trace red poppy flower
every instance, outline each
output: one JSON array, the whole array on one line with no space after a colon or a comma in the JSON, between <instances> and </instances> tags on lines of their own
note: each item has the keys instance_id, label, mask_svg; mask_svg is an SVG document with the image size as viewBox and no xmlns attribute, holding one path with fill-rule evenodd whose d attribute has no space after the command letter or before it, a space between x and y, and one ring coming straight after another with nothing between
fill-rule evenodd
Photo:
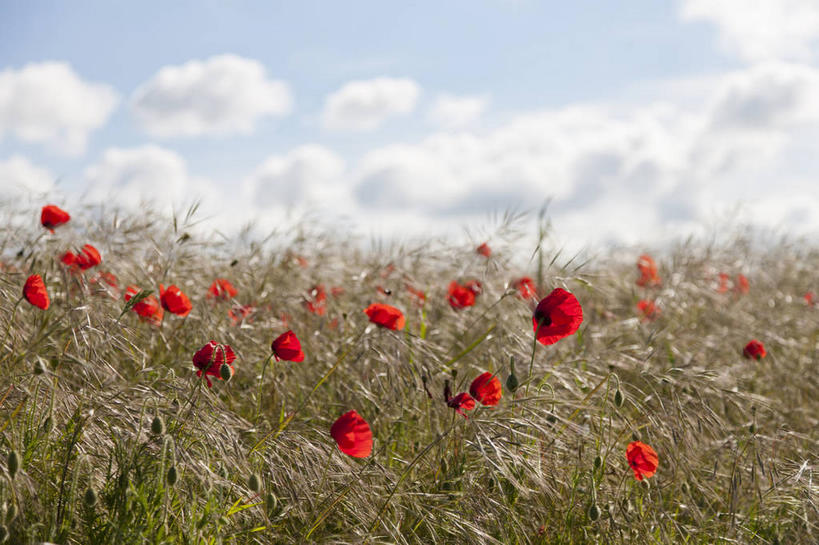
<instances>
[{"instance_id":1,"label":"red poppy flower","mask_svg":"<svg viewBox=\"0 0 819 545\"><path fill-rule=\"evenodd\" d=\"M85 244L76 255L72 251L68 251L61 257L61 262L67 266L74 267L84 271L99 265L102 261L99 251L96 248L89 244Z\"/></svg>"},{"instance_id":2,"label":"red poppy flower","mask_svg":"<svg viewBox=\"0 0 819 545\"><path fill-rule=\"evenodd\" d=\"M748 294L750 289L749 279L742 274L738 274L736 278L735 291L739 294Z\"/></svg>"},{"instance_id":3,"label":"red poppy flower","mask_svg":"<svg viewBox=\"0 0 819 545\"><path fill-rule=\"evenodd\" d=\"M658 274L658 268L656 263L651 256L644 254L639 257L637 264L638 269L642 275L636 282L638 286L648 287L661 285L661 281Z\"/></svg>"},{"instance_id":4,"label":"red poppy flower","mask_svg":"<svg viewBox=\"0 0 819 545\"><path fill-rule=\"evenodd\" d=\"M419 305L424 305L426 298L425 292L414 287L410 284L408 282L405 286L408 292L416 298Z\"/></svg>"},{"instance_id":5,"label":"red poppy flower","mask_svg":"<svg viewBox=\"0 0 819 545\"><path fill-rule=\"evenodd\" d=\"M183 317L188 315L192 309L192 305L188 297L175 285L170 285L166 290L164 285L160 284L160 300L163 308L172 313Z\"/></svg>"},{"instance_id":6,"label":"red poppy flower","mask_svg":"<svg viewBox=\"0 0 819 545\"><path fill-rule=\"evenodd\" d=\"M389 305L381 303L373 303L364 310L371 322L382 327L393 330L402 330L405 325L405 318L402 312L398 309Z\"/></svg>"},{"instance_id":7,"label":"red poppy flower","mask_svg":"<svg viewBox=\"0 0 819 545\"><path fill-rule=\"evenodd\" d=\"M235 373L232 364L236 358L235 354L229 345L221 344L212 340L193 355L193 365L198 368L197 376L201 377L204 372L208 387L212 387L212 383L209 376L216 377L217 380L222 380L220 370L221 366L226 363L229 367L231 376Z\"/></svg>"},{"instance_id":8,"label":"red poppy flower","mask_svg":"<svg viewBox=\"0 0 819 545\"><path fill-rule=\"evenodd\" d=\"M92 282L103 281L109 286L113 288L118 288L118 280L116 276L112 273L108 272L99 272L96 278L89 280Z\"/></svg>"},{"instance_id":9,"label":"red poppy flower","mask_svg":"<svg viewBox=\"0 0 819 545\"><path fill-rule=\"evenodd\" d=\"M313 286L309 294L311 296L304 301L305 308L310 312L320 316L325 315L327 310L326 303L327 295L324 286L320 284Z\"/></svg>"},{"instance_id":10,"label":"red poppy flower","mask_svg":"<svg viewBox=\"0 0 819 545\"><path fill-rule=\"evenodd\" d=\"M62 264L68 267L75 265L76 260L76 256L72 251L67 251L62 255L60 260Z\"/></svg>"},{"instance_id":11,"label":"red poppy flower","mask_svg":"<svg viewBox=\"0 0 819 545\"><path fill-rule=\"evenodd\" d=\"M537 297L537 289L533 279L527 276L525 276L518 279L513 282L513 286L517 289L521 297L525 299Z\"/></svg>"},{"instance_id":12,"label":"red poppy flower","mask_svg":"<svg viewBox=\"0 0 819 545\"><path fill-rule=\"evenodd\" d=\"M743 354L745 358L752 359L756 359L758 360L766 356L766 351L764 347L763 343L755 339L753 339L744 347Z\"/></svg>"},{"instance_id":13,"label":"red poppy flower","mask_svg":"<svg viewBox=\"0 0 819 545\"><path fill-rule=\"evenodd\" d=\"M472 397L483 405L488 406L492 406L497 405L502 396L502 387L499 379L493 373L485 372L473 380L470 386L470 393Z\"/></svg>"},{"instance_id":14,"label":"red poppy flower","mask_svg":"<svg viewBox=\"0 0 819 545\"><path fill-rule=\"evenodd\" d=\"M355 410L351 410L338 418L330 428L330 433L333 438L342 452L352 457L361 458L366 458L372 453L373 443L372 433L369 425Z\"/></svg>"},{"instance_id":15,"label":"red poppy flower","mask_svg":"<svg viewBox=\"0 0 819 545\"><path fill-rule=\"evenodd\" d=\"M251 305L237 305L232 308L228 310L228 315L231 319L234 326L245 320L249 316L255 311L255 307Z\"/></svg>"},{"instance_id":16,"label":"red poppy flower","mask_svg":"<svg viewBox=\"0 0 819 545\"><path fill-rule=\"evenodd\" d=\"M477 247L476 252L481 255L488 258L491 254L491 250L487 243L485 242L484 242Z\"/></svg>"},{"instance_id":17,"label":"red poppy flower","mask_svg":"<svg viewBox=\"0 0 819 545\"><path fill-rule=\"evenodd\" d=\"M478 280L473 279L465 283L463 286L473 292L476 297L481 294L483 290L482 283Z\"/></svg>"},{"instance_id":18,"label":"red poppy flower","mask_svg":"<svg viewBox=\"0 0 819 545\"><path fill-rule=\"evenodd\" d=\"M42 208L41 215L41 225L53 233L55 228L66 223L70 220L70 215L65 211L54 205L47 205Z\"/></svg>"},{"instance_id":19,"label":"red poppy flower","mask_svg":"<svg viewBox=\"0 0 819 545\"><path fill-rule=\"evenodd\" d=\"M218 278L209 286L207 297L210 298L219 298L226 299L234 297L238 294L237 289L233 286L229 280L222 278Z\"/></svg>"},{"instance_id":20,"label":"red poppy flower","mask_svg":"<svg viewBox=\"0 0 819 545\"><path fill-rule=\"evenodd\" d=\"M561 288L557 288L539 302L534 312L532 321L537 341L545 345L550 345L565 337L573 334L577 331L583 320L583 314L581 306L573 294Z\"/></svg>"},{"instance_id":21,"label":"red poppy flower","mask_svg":"<svg viewBox=\"0 0 819 545\"><path fill-rule=\"evenodd\" d=\"M456 281L452 281L449 286L448 291L448 301L453 309L461 309L475 305L475 293L471 290L464 286L459 285Z\"/></svg>"},{"instance_id":22,"label":"red poppy flower","mask_svg":"<svg viewBox=\"0 0 819 545\"><path fill-rule=\"evenodd\" d=\"M648 300L641 300L637 302L637 307L643 316L643 320L646 321L655 319L659 313L659 309L655 303L655 302Z\"/></svg>"},{"instance_id":23,"label":"red poppy flower","mask_svg":"<svg viewBox=\"0 0 819 545\"><path fill-rule=\"evenodd\" d=\"M645 478L649 478L655 474L658 466L658 457L656 452L648 445L638 441L634 441L627 446L626 455L629 465L632 469L637 480L641 481Z\"/></svg>"},{"instance_id":24,"label":"red poppy flower","mask_svg":"<svg viewBox=\"0 0 819 545\"><path fill-rule=\"evenodd\" d=\"M803 297L807 305L812 306L816 303L816 295L811 291L807 291Z\"/></svg>"},{"instance_id":25,"label":"red poppy flower","mask_svg":"<svg viewBox=\"0 0 819 545\"><path fill-rule=\"evenodd\" d=\"M717 288L717 293L723 293L727 292L730 288L729 284L730 282L730 276L726 273L719 273L718 278L719 276L719 284Z\"/></svg>"},{"instance_id":26,"label":"red poppy flower","mask_svg":"<svg viewBox=\"0 0 819 545\"><path fill-rule=\"evenodd\" d=\"M271 347L277 361L282 360L300 362L304 360L304 354L301 348L301 345L296 335L290 329L276 338L272 343Z\"/></svg>"},{"instance_id":27,"label":"red poppy flower","mask_svg":"<svg viewBox=\"0 0 819 545\"><path fill-rule=\"evenodd\" d=\"M447 400L447 405L466 418L468 416L462 411L467 410L471 410L475 408L475 401L467 392L462 392Z\"/></svg>"},{"instance_id":28,"label":"red poppy flower","mask_svg":"<svg viewBox=\"0 0 819 545\"><path fill-rule=\"evenodd\" d=\"M155 296L151 295L136 303L131 309L143 319L154 325L160 325L164 315L164 310ZM124 299L126 302L141 291L139 287L130 284L126 289Z\"/></svg>"},{"instance_id":29,"label":"red poppy flower","mask_svg":"<svg viewBox=\"0 0 819 545\"><path fill-rule=\"evenodd\" d=\"M26 281L23 290L23 297L32 305L43 310L49 309L50 304L50 300L43 280L41 276L37 274L32 274Z\"/></svg>"}]
</instances>

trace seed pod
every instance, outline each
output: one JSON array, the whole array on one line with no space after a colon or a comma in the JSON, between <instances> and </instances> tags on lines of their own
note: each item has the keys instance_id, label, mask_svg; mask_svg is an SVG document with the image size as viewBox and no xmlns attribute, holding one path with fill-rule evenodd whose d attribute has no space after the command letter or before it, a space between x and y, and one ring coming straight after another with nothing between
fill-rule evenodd
<instances>
[{"instance_id":1,"label":"seed pod","mask_svg":"<svg viewBox=\"0 0 819 545\"><path fill-rule=\"evenodd\" d=\"M163 420L160 415L156 415L153 419L151 423L151 432L155 435L159 436L165 434L165 425Z\"/></svg>"},{"instance_id":2,"label":"seed pod","mask_svg":"<svg viewBox=\"0 0 819 545\"><path fill-rule=\"evenodd\" d=\"M618 388L615 393L614 398L614 405L619 408L623 406L624 402L624 395L620 389Z\"/></svg>"},{"instance_id":3,"label":"seed pod","mask_svg":"<svg viewBox=\"0 0 819 545\"><path fill-rule=\"evenodd\" d=\"M16 450L12 450L8 455L7 464L7 469L11 479L15 479L14 478L20 467L20 456Z\"/></svg>"},{"instance_id":4,"label":"seed pod","mask_svg":"<svg viewBox=\"0 0 819 545\"><path fill-rule=\"evenodd\" d=\"M252 473L248 478L247 484L249 489L255 493L259 493L261 485L260 484L260 478L256 473Z\"/></svg>"},{"instance_id":5,"label":"seed pod","mask_svg":"<svg viewBox=\"0 0 819 545\"><path fill-rule=\"evenodd\" d=\"M223 363L220 368L220 376L224 381L228 381L232 378L234 371L230 365Z\"/></svg>"},{"instance_id":6,"label":"seed pod","mask_svg":"<svg viewBox=\"0 0 819 545\"><path fill-rule=\"evenodd\" d=\"M85 492L83 498L85 505L90 508L95 506L97 502L97 494L93 488L89 486Z\"/></svg>"},{"instance_id":7,"label":"seed pod","mask_svg":"<svg viewBox=\"0 0 819 545\"><path fill-rule=\"evenodd\" d=\"M514 357L510 358L510 373L506 380L506 385L507 389L511 392L515 392L519 385L519 381L515 373Z\"/></svg>"},{"instance_id":8,"label":"seed pod","mask_svg":"<svg viewBox=\"0 0 819 545\"><path fill-rule=\"evenodd\" d=\"M171 465L167 472L166 479L168 486L172 487L176 484L178 477L178 473L175 465Z\"/></svg>"},{"instance_id":9,"label":"seed pod","mask_svg":"<svg viewBox=\"0 0 819 545\"><path fill-rule=\"evenodd\" d=\"M46 370L44 365L42 361L38 358L35 362L33 368L33 373L36 375L42 375Z\"/></svg>"},{"instance_id":10,"label":"seed pod","mask_svg":"<svg viewBox=\"0 0 819 545\"><path fill-rule=\"evenodd\" d=\"M587 513L589 519L593 522L598 520L600 516L600 510L596 503L592 503L589 507Z\"/></svg>"},{"instance_id":11,"label":"seed pod","mask_svg":"<svg viewBox=\"0 0 819 545\"><path fill-rule=\"evenodd\" d=\"M595 457L594 462L594 469L597 470L602 466L602 459L599 455Z\"/></svg>"}]
</instances>

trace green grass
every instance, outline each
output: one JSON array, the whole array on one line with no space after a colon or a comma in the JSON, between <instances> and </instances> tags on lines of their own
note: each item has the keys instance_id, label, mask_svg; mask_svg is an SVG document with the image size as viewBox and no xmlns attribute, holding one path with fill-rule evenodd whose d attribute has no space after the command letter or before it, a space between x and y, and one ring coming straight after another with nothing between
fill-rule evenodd
<instances>
[{"instance_id":1,"label":"green grass","mask_svg":"<svg viewBox=\"0 0 819 545\"><path fill-rule=\"evenodd\" d=\"M378 244L365 251L361 242L307 228L254 242L249 235L219 243L199 235L192 214L174 223L149 216L96 215L81 211L54 235L42 235L29 209L3 229L0 322L4 334L0 354L0 517L12 543L399 543L710 544L819 542L819 309L807 306L801 296L809 289L818 291L819 247L785 241L764 248L740 237L719 244L685 243L658 255L662 288L638 288L635 262L642 249L613 251L580 264L543 244L520 263L510 248L521 238L520 224L505 221L490 234L491 259L476 255L472 246ZM141 322L118 297L87 281L96 274L71 275L57 261L64 250L88 242L102 251L102 269L117 274L120 284L156 290L160 282L179 285L192 299L194 310L185 320L167 313L161 328ZM548 347L537 345L529 377L533 337L530 305L509 288L509 282L526 273L540 280L542 291L563 286L578 297L586 315L579 333ZM520 386L493 408L478 407L464 420L443 402L445 379L460 393L481 371L493 371L505 382L513 359ZM340 453L328 432L334 419L353 408L371 424L375 440L373 456L359 460ZM238 355L234 379L205 388L192 370L191 355L211 339L231 345ZM625 447L634 437L652 445L660 457L659 471L650 480L637 483L625 460ZM238 328L226 314L232 303L206 299L206 289L216 277L228 277L239 290L236 301L258 309ZM271 362L261 376L273 338L292 327L308 356L303 363ZM407 330L397 333L370 326L362 310L373 301L387 302L405 311ZM485 288L474 307L455 312L445 301L449 280L479 279ZM44 276L53 304L46 312L19 301L25 278L33 272ZM307 313L301 301L314 284L344 287L344 295L329 296L326 316ZM749 295L718 294L713 284L719 271L747 274L752 286ZM662 312L654 322L641 322L634 307L640 298L656 299ZM741 358L742 347L753 337L764 342L769 356L759 362ZM20 454L20 469L12 480L4 462L12 449ZM407 282L428 292L422 308L404 287ZM251 474L257 474L262 487L257 495L247 485ZM164 434L150 432L155 415L164 420ZM619 407L613 402L618 388L625 402ZM294 255L305 256L308 267L297 265ZM173 466L177 479L172 487L167 476Z\"/></svg>"}]
</instances>

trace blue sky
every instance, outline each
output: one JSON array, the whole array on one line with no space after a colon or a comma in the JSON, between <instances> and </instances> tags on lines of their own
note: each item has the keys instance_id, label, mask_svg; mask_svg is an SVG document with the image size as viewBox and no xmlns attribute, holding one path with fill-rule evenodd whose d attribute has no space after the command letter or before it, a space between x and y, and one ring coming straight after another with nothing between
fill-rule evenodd
<instances>
[{"instance_id":1,"label":"blue sky","mask_svg":"<svg viewBox=\"0 0 819 545\"><path fill-rule=\"evenodd\" d=\"M294 210L325 210L362 219L365 228L400 233L451 229L507 207L532 207L552 197L557 230L585 242L626 242L703 228L720 211L742 207L750 221L758 222L760 207L770 211L762 224L807 233L819 227L808 212L819 203L812 141L819 123L816 94L819 69L814 51L819 35L819 6L810 0L762 0L752 7L738 0L536 2L502 0L475 2L213 2L0 2L0 188L63 201L138 195L180 202L200 195L226 217L215 222L225 228L237 212L257 215L272 225Z\"/></svg>"}]
</instances>

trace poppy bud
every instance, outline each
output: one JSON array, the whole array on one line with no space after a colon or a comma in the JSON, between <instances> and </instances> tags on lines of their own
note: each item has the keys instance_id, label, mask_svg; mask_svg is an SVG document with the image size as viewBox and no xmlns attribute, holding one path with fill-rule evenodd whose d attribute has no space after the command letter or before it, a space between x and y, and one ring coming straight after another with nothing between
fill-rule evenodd
<instances>
[{"instance_id":1,"label":"poppy bud","mask_svg":"<svg viewBox=\"0 0 819 545\"><path fill-rule=\"evenodd\" d=\"M8 530L5 525L0 525L0 543L5 543L7 539L9 534Z\"/></svg>"},{"instance_id":2,"label":"poppy bud","mask_svg":"<svg viewBox=\"0 0 819 545\"><path fill-rule=\"evenodd\" d=\"M248 478L247 484L249 489L255 493L258 493L260 490L260 481L259 477L256 473L252 473Z\"/></svg>"},{"instance_id":3,"label":"poppy bud","mask_svg":"<svg viewBox=\"0 0 819 545\"><path fill-rule=\"evenodd\" d=\"M172 487L176 484L178 477L178 473L175 465L171 465L167 472L166 479L168 486Z\"/></svg>"},{"instance_id":4,"label":"poppy bud","mask_svg":"<svg viewBox=\"0 0 819 545\"><path fill-rule=\"evenodd\" d=\"M592 503L589 507L587 513L589 519L593 522L598 520L600 516L600 510L596 503Z\"/></svg>"},{"instance_id":5,"label":"poppy bud","mask_svg":"<svg viewBox=\"0 0 819 545\"><path fill-rule=\"evenodd\" d=\"M40 375L44 373L45 373L45 367L42 361L43 360L37 359L34 364L33 371L34 375Z\"/></svg>"},{"instance_id":6,"label":"poppy bud","mask_svg":"<svg viewBox=\"0 0 819 545\"><path fill-rule=\"evenodd\" d=\"M11 524L16 517L18 513L17 504L13 503L8 506L6 513L6 523Z\"/></svg>"},{"instance_id":7,"label":"poppy bud","mask_svg":"<svg viewBox=\"0 0 819 545\"><path fill-rule=\"evenodd\" d=\"M7 469L11 479L14 479L15 476L20 467L20 458L18 453L16 450L12 450L8 455L7 464Z\"/></svg>"},{"instance_id":8,"label":"poppy bud","mask_svg":"<svg viewBox=\"0 0 819 545\"><path fill-rule=\"evenodd\" d=\"M749 433L751 434L755 434L756 430L756 427L754 423L751 423L749 426Z\"/></svg>"},{"instance_id":9,"label":"poppy bud","mask_svg":"<svg viewBox=\"0 0 819 545\"><path fill-rule=\"evenodd\" d=\"M597 470L602 466L602 459L599 455L595 457L594 462L594 469Z\"/></svg>"},{"instance_id":10,"label":"poppy bud","mask_svg":"<svg viewBox=\"0 0 819 545\"><path fill-rule=\"evenodd\" d=\"M54 427L54 422L52 417L48 416L45 420L42 427L45 433L48 433L52 431Z\"/></svg>"},{"instance_id":11,"label":"poppy bud","mask_svg":"<svg viewBox=\"0 0 819 545\"><path fill-rule=\"evenodd\" d=\"M223 363L220 368L219 372L221 377L224 381L228 381L232 378L233 374L233 369L229 364Z\"/></svg>"},{"instance_id":12,"label":"poppy bud","mask_svg":"<svg viewBox=\"0 0 819 545\"><path fill-rule=\"evenodd\" d=\"M681 485L681 491L685 494L689 493L688 492L688 487L689 489L687 482L683 482Z\"/></svg>"},{"instance_id":13,"label":"poppy bud","mask_svg":"<svg viewBox=\"0 0 819 545\"><path fill-rule=\"evenodd\" d=\"M83 499L86 506L90 508L95 506L97 502L97 494L93 488L89 487L85 491Z\"/></svg>"},{"instance_id":14,"label":"poppy bud","mask_svg":"<svg viewBox=\"0 0 819 545\"><path fill-rule=\"evenodd\" d=\"M265 504L268 512L269 516L274 516L278 513L279 509L278 500L276 496L270 491L266 496Z\"/></svg>"},{"instance_id":15,"label":"poppy bud","mask_svg":"<svg viewBox=\"0 0 819 545\"><path fill-rule=\"evenodd\" d=\"M555 423L557 419L555 415L551 413L549 413L546 418L547 422L551 424L553 424Z\"/></svg>"},{"instance_id":16,"label":"poppy bud","mask_svg":"<svg viewBox=\"0 0 819 545\"><path fill-rule=\"evenodd\" d=\"M514 392L519 386L519 381L515 373L515 362L514 357L510 357L510 373L506 381L506 387L510 392Z\"/></svg>"},{"instance_id":17,"label":"poppy bud","mask_svg":"<svg viewBox=\"0 0 819 545\"><path fill-rule=\"evenodd\" d=\"M151 432L155 435L163 435L165 431L165 425L163 420L160 415L156 415L153 419L151 423Z\"/></svg>"},{"instance_id":18,"label":"poppy bud","mask_svg":"<svg viewBox=\"0 0 819 545\"><path fill-rule=\"evenodd\" d=\"M615 393L614 398L614 405L619 408L623 406L624 400L624 395L620 389L618 388Z\"/></svg>"}]
</instances>

